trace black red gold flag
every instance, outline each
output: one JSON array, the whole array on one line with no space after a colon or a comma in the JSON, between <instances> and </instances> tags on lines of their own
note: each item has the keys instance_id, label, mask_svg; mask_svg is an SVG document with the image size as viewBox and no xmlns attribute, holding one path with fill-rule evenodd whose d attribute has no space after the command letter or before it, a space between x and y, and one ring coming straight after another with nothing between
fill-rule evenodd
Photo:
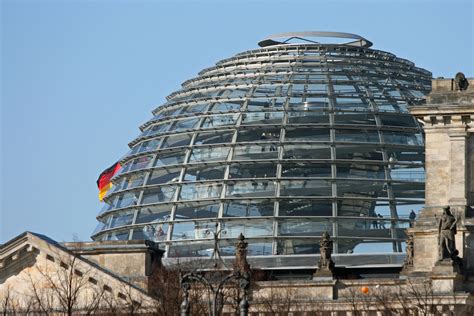
<instances>
[{"instance_id":1,"label":"black red gold flag","mask_svg":"<svg viewBox=\"0 0 474 316\"><path fill-rule=\"evenodd\" d=\"M120 163L117 162L110 167L103 171L99 176L97 180L97 184L99 191L99 199L101 202L108 191L112 186L111 179L120 169L121 167Z\"/></svg>"}]
</instances>

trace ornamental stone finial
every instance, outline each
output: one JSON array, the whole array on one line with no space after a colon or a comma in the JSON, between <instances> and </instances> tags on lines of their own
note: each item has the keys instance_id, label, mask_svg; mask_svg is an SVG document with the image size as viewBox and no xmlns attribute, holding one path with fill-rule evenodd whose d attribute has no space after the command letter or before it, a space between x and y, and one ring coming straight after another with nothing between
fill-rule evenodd
<instances>
[{"instance_id":1,"label":"ornamental stone finial","mask_svg":"<svg viewBox=\"0 0 474 316\"><path fill-rule=\"evenodd\" d=\"M320 241L320 255L319 268L322 269L326 269L330 270L334 267L334 262L332 261L331 256L333 249L333 243L328 232L326 230L322 235L322 237Z\"/></svg>"},{"instance_id":2,"label":"ornamental stone finial","mask_svg":"<svg viewBox=\"0 0 474 316\"><path fill-rule=\"evenodd\" d=\"M240 233L236 247L235 259L234 270L235 270L243 274L249 272L250 270L250 266L247 260L247 248L248 244L245 240L244 234Z\"/></svg>"},{"instance_id":3,"label":"ornamental stone finial","mask_svg":"<svg viewBox=\"0 0 474 316\"><path fill-rule=\"evenodd\" d=\"M322 234L319 246L320 244L320 259L318 265L318 269L312 278L331 278L332 280L333 275L334 263L331 258L332 253L333 249L333 242L330 238L330 234L326 231Z\"/></svg>"}]
</instances>

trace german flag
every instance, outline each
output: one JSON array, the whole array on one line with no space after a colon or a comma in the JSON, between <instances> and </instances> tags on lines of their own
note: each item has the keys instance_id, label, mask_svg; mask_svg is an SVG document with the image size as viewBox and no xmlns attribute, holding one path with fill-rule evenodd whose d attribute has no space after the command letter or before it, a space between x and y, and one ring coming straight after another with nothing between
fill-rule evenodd
<instances>
[{"instance_id":1,"label":"german flag","mask_svg":"<svg viewBox=\"0 0 474 316\"><path fill-rule=\"evenodd\" d=\"M119 162L117 162L110 167L103 171L100 175L97 180L97 184L99 191L99 200L102 201L104 197L110 188L112 187L111 178L120 170L121 166Z\"/></svg>"}]
</instances>

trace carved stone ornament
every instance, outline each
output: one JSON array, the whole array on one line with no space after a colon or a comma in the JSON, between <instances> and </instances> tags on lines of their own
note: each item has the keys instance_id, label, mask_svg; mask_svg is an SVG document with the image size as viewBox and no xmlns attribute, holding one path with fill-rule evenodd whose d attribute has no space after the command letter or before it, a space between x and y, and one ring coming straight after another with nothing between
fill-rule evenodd
<instances>
[{"instance_id":1,"label":"carved stone ornament","mask_svg":"<svg viewBox=\"0 0 474 316\"><path fill-rule=\"evenodd\" d=\"M454 80L456 88L456 90L460 91L467 90L469 83L465 76L462 72L458 72L455 76Z\"/></svg>"},{"instance_id":2,"label":"carved stone ornament","mask_svg":"<svg viewBox=\"0 0 474 316\"><path fill-rule=\"evenodd\" d=\"M414 243L413 236L411 235L409 235L407 240L406 241L406 258L404 263L404 267L413 267L414 251Z\"/></svg>"},{"instance_id":3,"label":"carved stone ornament","mask_svg":"<svg viewBox=\"0 0 474 316\"><path fill-rule=\"evenodd\" d=\"M330 270L334 267L334 263L331 258L332 253L333 249L333 242L330 238L330 236L327 231L325 232L324 232L320 241L320 254L319 269L321 270L325 269L326 270Z\"/></svg>"},{"instance_id":4,"label":"carved stone ornament","mask_svg":"<svg viewBox=\"0 0 474 316\"><path fill-rule=\"evenodd\" d=\"M449 205L443 209L443 213L438 223L438 229L439 237L438 241L439 251L439 260L448 259L454 260L457 256L458 252L455 247L455 239L457 219L452 214Z\"/></svg>"},{"instance_id":5,"label":"carved stone ornament","mask_svg":"<svg viewBox=\"0 0 474 316\"><path fill-rule=\"evenodd\" d=\"M249 273L250 269L250 266L247 260L247 248L248 244L249 243L245 242L245 238L243 234L241 233L238 238L238 242L236 246L235 261L234 269L242 274Z\"/></svg>"}]
</instances>

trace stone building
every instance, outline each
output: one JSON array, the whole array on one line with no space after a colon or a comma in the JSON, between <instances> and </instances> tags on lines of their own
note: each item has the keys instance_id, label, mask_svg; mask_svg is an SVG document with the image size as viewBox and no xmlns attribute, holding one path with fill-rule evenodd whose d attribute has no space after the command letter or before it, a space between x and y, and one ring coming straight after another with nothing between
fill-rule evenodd
<instances>
[{"instance_id":1,"label":"stone building","mask_svg":"<svg viewBox=\"0 0 474 316\"><path fill-rule=\"evenodd\" d=\"M185 82L182 90L171 95L167 103L154 112L155 117L141 127L143 131L124 160L125 167L117 177L114 189L105 198L107 205L98 217L100 223L92 242L59 243L43 235L26 232L0 246L0 309L5 313L129 313L183 315L188 313L188 306L202 305L203 309L189 309L196 315L203 315L213 295L205 288L219 282L230 272L236 249L240 260L235 271L252 269L250 283L230 283L215 295L214 303L221 303L221 313L232 315L247 308L236 303L247 300L249 315L474 315L474 255L472 199L474 195L474 138L471 131L474 109L474 80L459 74L453 79L434 79L428 95L431 73L389 53L370 49L371 42L354 34L309 32L284 34L288 39L281 42L271 38L259 43L262 48L242 53L200 73L199 77ZM180 272L164 277L169 271L195 273L212 281L183 288L189 296L180 291ZM349 37L355 40L344 44L322 44L304 40L306 35ZM375 244L368 254L354 253L360 245ZM422 206L416 218L408 217L408 206ZM247 243L235 244L241 231L249 233ZM425 163L426 182L416 178ZM388 245L389 252L382 254L373 250ZM205 256L220 261L211 267ZM383 208L387 212L379 217L375 212ZM406 257L401 251L406 236ZM289 43L293 39L302 39L305 43ZM162 294L174 294L173 300Z\"/></svg>"},{"instance_id":2,"label":"stone building","mask_svg":"<svg viewBox=\"0 0 474 316\"><path fill-rule=\"evenodd\" d=\"M471 211L473 150L473 139L470 128L471 116L474 112L474 90L471 84L467 90L456 90L452 79L435 79L433 83L433 90L427 98L426 106L412 107L411 114L423 121L426 134L426 205L407 234L412 237L413 253L408 249L410 259L402 266L380 268L369 266L351 269L334 266L322 274L315 273L312 280L297 279L253 281L249 292L250 315L268 315L273 312L283 315L472 315L474 309L473 236L473 220ZM149 311L156 302L149 294L149 281L153 266L159 265L162 253L155 243L140 241L109 241L60 244L42 235L27 232L0 246L0 296L4 303L8 295L17 308L22 304L31 304L30 309L46 308L34 304L34 291L43 288L53 290L57 281L63 281L74 275L80 278L74 282L84 287L73 306L75 310L88 311L100 295L102 302L107 295L122 303L122 309L140 305L142 312ZM457 225L455 237L456 255L452 258L439 258L439 221L445 206L450 206ZM60 309L64 307L55 298L48 302L51 308ZM233 308L225 305L223 311L231 315Z\"/></svg>"}]
</instances>

